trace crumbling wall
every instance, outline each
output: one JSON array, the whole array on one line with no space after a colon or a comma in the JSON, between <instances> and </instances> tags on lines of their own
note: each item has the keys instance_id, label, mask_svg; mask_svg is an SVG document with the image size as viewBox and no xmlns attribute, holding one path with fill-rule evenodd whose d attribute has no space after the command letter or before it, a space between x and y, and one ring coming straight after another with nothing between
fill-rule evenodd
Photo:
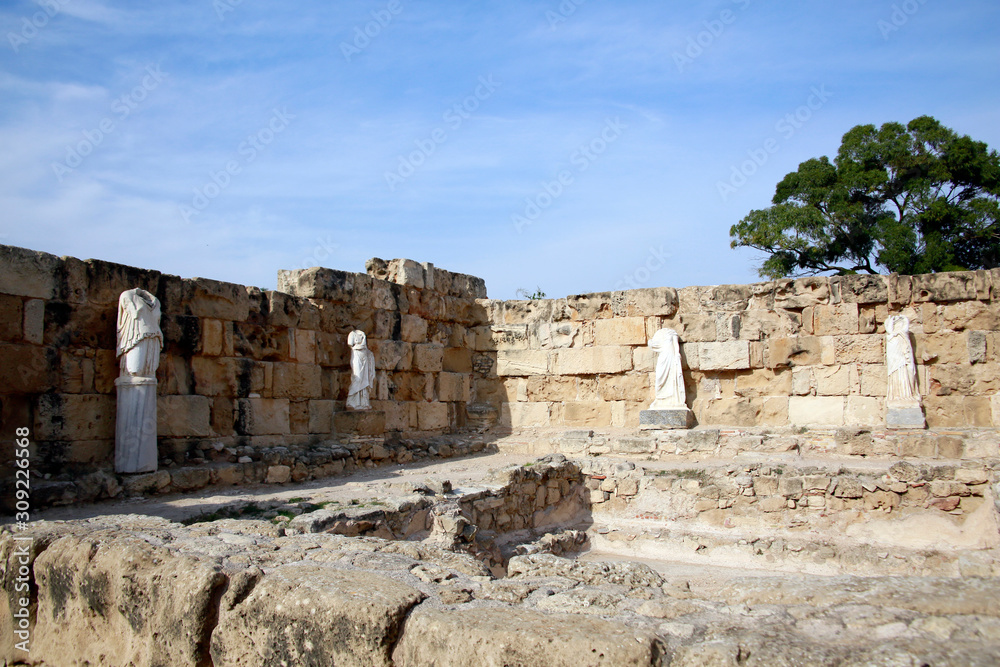
<instances>
[{"instance_id":1,"label":"crumbling wall","mask_svg":"<svg viewBox=\"0 0 1000 667\"><path fill-rule=\"evenodd\" d=\"M818 277L742 285L647 289L579 295L553 300L486 301L492 324L477 331L477 352L496 351L497 363L491 386L504 423L516 429L534 427L635 427L654 396L650 380L656 359L646 343L660 327L674 328L680 337L688 403L700 425L756 426L811 425L885 425L884 320L891 314L904 314L910 321L920 389L929 428L1000 426L994 397L1000 387L998 332L1000 328L1000 270L981 271L917 275Z\"/></svg>"},{"instance_id":2,"label":"crumbling wall","mask_svg":"<svg viewBox=\"0 0 1000 667\"><path fill-rule=\"evenodd\" d=\"M116 413L115 380L119 373L115 353L118 298L122 291L140 286L161 300L164 347L158 372L158 446L161 466L218 463L257 465L246 480L262 482L268 465L293 467L313 460L294 451L349 446L361 463L386 457L356 455L359 448L380 452L379 443L360 442L383 426L350 424L356 442L336 438L350 380L348 334L353 328L365 331L378 368L372 408L385 413L385 431L449 433L463 428L471 390L472 358L469 330L485 322L485 312L475 300L487 296L483 280L407 260L370 260L368 275L325 269L280 272L278 292L200 278L190 279L102 261L62 257L0 245L0 436L11 444L16 429L30 429L32 474L74 478L112 465ZM3 449L2 463L11 464L12 448ZM233 473L225 481L240 481L245 476ZM328 451L323 464L339 457Z\"/></svg>"}]
</instances>

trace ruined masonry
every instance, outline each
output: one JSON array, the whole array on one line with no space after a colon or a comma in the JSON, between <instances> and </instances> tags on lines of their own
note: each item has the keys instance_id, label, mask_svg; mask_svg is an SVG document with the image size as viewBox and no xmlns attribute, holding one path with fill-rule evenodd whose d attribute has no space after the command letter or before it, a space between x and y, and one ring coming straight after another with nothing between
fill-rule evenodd
<instances>
[{"instance_id":1,"label":"ruined masonry","mask_svg":"<svg viewBox=\"0 0 1000 667\"><path fill-rule=\"evenodd\" d=\"M30 430L31 523L13 525L14 447L0 448L0 584L0 656L6 664L63 665L744 665L995 665L1000 648L1000 270L921 275L819 277L743 285L642 289L537 300L490 300L483 280L409 260L369 260L364 274L321 268L279 272L277 291L0 246L0 434L13 444L17 428ZM156 470L136 474L116 474L116 321L121 293L138 288L159 302L162 346L156 374ZM685 411L667 430L652 423L654 336L666 328L677 334ZM902 422L887 402L886 321L904 317L909 330L895 344L912 347L919 407ZM348 410L353 331L363 331L374 367L368 410Z\"/></svg>"}]
</instances>

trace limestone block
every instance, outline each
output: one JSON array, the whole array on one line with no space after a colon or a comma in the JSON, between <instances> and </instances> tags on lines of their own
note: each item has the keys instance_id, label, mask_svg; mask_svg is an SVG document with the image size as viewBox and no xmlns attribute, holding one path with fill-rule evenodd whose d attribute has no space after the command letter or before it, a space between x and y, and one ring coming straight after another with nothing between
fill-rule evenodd
<instances>
[{"instance_id":1,"label":"limestone block","mask_svg":"<svg viewBox=\"0 0 1000 667\"><path fill-rule=\"evenodd\" d=\"M207 437L212 435L211 420L211 399L205 396L191 395L157 396L157 435L161 437Z\"/></svg>"},{"instance_id":2,"label":"limestone block","mask_svg":"<svg viewBox=\"0 0 1000 667\"><path fill-rule=\"evenodd\" d=\"M373 409L361 411L344 411L336 412L333 417L334 430L337 434L360 435L382 435L385 431L386 414L378 410Z\"/></svg>"},{"instance_id":3,"label":"limestone block","mask_svg":"<svg viewBox=\"0 0 1000 667\"><path fill-rule=\"evenodd\" d=\"M409 411L408 404L400 401L383 401L373 400L371 403L373 410L384 412L385 416L385 431L403 431L409 429Z\"/></svg>"},{"instance_id":4,"label":"limestone block","mask_svg":"<svg viewBox=\"0 0 1000 667\"><path fill-rule=\"evenodd\" d=\"M429 431L446 429L450 426L448 404L440 402L418 402L417 409L418 428L422 431Z\"/></svg>"},{"instance_id":5,"label":"limestone block","mask_svg":"<svg viewBox=\"0 0 1000 667\"><path fill-rule=\"evenodd\" d=\"M962 336L951 333L925 334L913 334L915 360L918 366L922 363L968 363L968 348Z\"/></svg>"},{"instance_id":6,"label":"limestone block","mask_svg":"<svg viewBox=\"0 0 1000 667\"><path fill-rule=\"evenodd\" d=\"M511 401L529 401L552 402L572 401L579 399L578 378L570 376L532 376L523 380L523 385L514 385Z\"/></svg>"},{"instance_id":7,"label":"limestone block","mask_svg":"<svg viewBox=\"0 0 1000 667\"><path fill-rule=\"evenodd\" d=\"M546 375L549 371L549 353L545 351L525 350L508 350L497 352L497 375L501 377L514 376Z\"/></svg>"},{"instance_id":8,"label":"limestone block","mask_svg":"<svg viewBox=\"0 0 1000 667\"><path fill-rule=\"evenodd\" d=\"M734 380L733 392L738 396L750 398L779 395L786 396L792 394L794 372L804 369L780 370L776 372L768 369L758 369L751 373L737 375Z\"/></svg>"},{"instance_id":9,"label":"limestone block","mask_svg":"<svg viewBox=\"0 0 1000 667\"><path fill-rule=\"evenodd\" d=\"M679 301L677 290L669 287L657 287L653 288L643 288L625 291L627 316L659 316L672 317L678 309Z\"/></svg>"},{"instance_id":10,"label":"limestone block","mask_svg":"<svg viewBox=\"0 0 1000 667\"><path fill-rule=\"evenodd\" d=\"M984 428L992 426L992 410L990 397L986 396L964 396L964 402L965 426Z\"/></svg>"},{"instance_id":11,"label":"limestone block","mask_svg":"<svg viewBox=\"0 0 1000 667\"><path fill-rule=\"evenodd\" d=\"M205 627L210 627L217 603L215 598L227 580L213 563L189 557L149 544L143 538L102 536L98 538L67 536L55 542L34 560L34 573L38 588L38 615L31 641L31 658L46 664L65 664L69 655L76 664L111 665L140 664L194 665L201 662Z\"/></svg>"},{"instance_id":12,"label":"limestone block","mask_svg":"<svg viewBox=\"0 0 1000 667\"><path fill-rule=\"evenodd\" d=\"M679 322L666 322L664 326L675 329L678 333L681 340L685 342L708 342L717 340L716 320L713 314L706 314L695 312L686 312L682 311L679 316Z\"/></svg>"},{"instance_id":13,"label":"limestone block","mask_svg":"<svg viewBox=\"0 0 1000 667\"><path fill-rule=\"evenodd\" d=\"M796 425L808 425L839 426L844 425L845 398L840 396L794 396L789 398L789 423Z\"/></svg>"},{"instance_id":14,"label":"limestone block","mask_svg":"<svg viewBox=\"0 0 1000 667\"><path fill-rule=\"evenodd\" d=\"M308 432L315 434L328 434L334 432L333 421L333 417L335 406L335 401L331 400L310 400L308 403Z\"/></svg>"},{"instance_id":15,"label":"limestone block","mask_svg":"<svg viewBox=\"0 0 1000 667\"><path fill-rule=\"evenodd\" d=\"M23 309L23 339L27 342L39 345L43 343L44 337L44 327L45 301L38 299L30 299L24 302Z\"/></svg>"},{"instance_id":16,"label":"limestone block","mask_svg":"<svg viewBox=\"0 0 1000 667\"><path fill-rule=\"evenodd\" d=\"M62 262L57 256L12 246L0 245L0 265L3 269L0 273L0 293L11 295L41 299L53 299L57 292L57 276Z\"/></svg>"},{"instance_id":17,"label":"limestone block","mask_svg":"<svg viewBox=\"0 0 1000 667\"><path fill-rule=\"evenodd\" d=\"M536 300L508 300L503 302L502 309L502 322L494 320L497 325L528 324L552 319L553 301L546 299L538 299Z\"/></svg>"},{"instance_id":18,"label":"limestone block","mask_svg":"<svg viewBox=\"0 0 1000 667\"><path fill-rule=\"evenodd\" d=\"M817 306L812 309L813 315L813 334L819 336L854 334L859 333L859 311L857 303L842 303L835 305Z\"/></svg>"},{"instance_id":19,"label":"limestone block","mask_svg":"<svg viewBox=\"0 0 1000 667\"><path fill-rule=\"evenodd\" d=\"M646 345L645 319L641 317L626 317L624 318L601 319L594 321L595 344L599 346L638 345Z\"/></svg>"},{"instance_id":20,"label":"limestone block","mask_svg":"<svg viewBox=\"0 0 1000 667\"><path fill-rule=\"evenodd\" d=\"M183 279L182 286L182 302L184 306L183 314L197 317L242 322L247 320L250 309L250 297L245 286L203 278Z\"/></svg>"},{"instance_id":21,"label":"limestone block","mask_svg":"<svg viewBox=\"0 0 1000 667\"><path fill-rule=\"evenodd\" d=\"M635 371L644 372L653 372L655 369L656 353L647 347L638 347L633 349L633 367ZM696 345L688 345L682 344L681 348L682 368L685 364L686 359L688 368L692 362L697 364L697 349ZM692 361L688 348L693 352L694 360Z\"/></svg>"},{"instance_id":22,"label":"limestone block","mask_svg":"<svg viewBox=\"0 0 1000 667\"><path fill-rule=\"evenodd\" d=\"M969 362L973 364L982 363L987 361L987 347L986 332L980 331L969 331L967 334L967 342Z\"/></svg>"},{"instance_id":23,"label":"limestone block","mask_svg":"<svg viewBox=\"0 0 1000 667\"><path fill-rule=\"evenodd\" d=\"M301 329L289 330L290 346L291 358L302 364L312 364L316 363L316 331Z\"/></svg>"},{"instance_id":24,"label":"limestone block","mask_svg":"<svg viewBox=\"0 0 1000 667\"><path fill-rule=\"evenodd\" d=\"M864 425L875 426L885 423L884 400L874 397L852 395L847 397L845 413L845 424L850 425Z\"/></svg>"},{"instance_id":25,"label":"limestone block","mask_svg":"<svg viewBox=\"0 0 1000 667\"><path fill-rule=\"evenodd\" d=\"M116 419L116 402L114 397L107 395L85 394L81 395L52 393L39 396L36 404L33 437L38 440L90 440L114 438Z\"/></svg>"},{"instance_id":26,"label":"limestone block","mask_svg":"<svg viewBox=\"0 0 1000 667\"><path fill-rule=\"evenodd\" d=\"M694 413L689 409L651 409L641 410L639 414L639 429L644 430L687 429L694 425Z\"/></svg>"},{"instance_id":27,"label":"limestone block","mask_svg":"<svg viewBox=\"0 0 1000 667\"><path fill-rule=\"evenodd\" d=\"M698 420L700 424L726 426L756 426L760 411L760 403L746 398L722 398L705 402L698 413Z\"/></svg>"},{"instance_id":28,"label":"limestone block","mask_svg":"<svg viewBox=\"0 0 1000 667\"><path fill-rule=\"evenodd\" d=\"M57 381L56 368L52 367L45 354L45 349L39 346L31 345L0 344L0 394L42 394L53 390Z\"/></svg>"},{"instance_id":29,"label":"limestone block","mask_svg":"<svg viewBox=\"0 0 1000 667\"><path fill-rule=\"evenodd\" d=\"M821 396L845 396L851 393L853 388L852 377L853 366L848 365L825 367L821 366L813 368L813 379L817 394Z\"/></svg>"},{"instance_id":30,"label":"limestone block","mask_svg":"<svg viewBox=\"0 0 1000 667\"><path fill-rule=\"evenodd\" d=\"M850 363L863 363L868 364L884 362L884 341L885 337L882 333L873 335L837 336L834 340L836 362L841 364Z\"/></svg>"},{"instance_id":31,"label":"limestone block","mask_svg":"<svg viewBox=\"0 0 1000 667\"><path fill-rule=\"evenodd\" d=\"M866 304L885 303L888 298L888 282L886 276L857 274L853 275L830 277L831 289L839 295L841 301L848 303Z\"/></svg>"},{"instance_id":32,"label":"limestone block","mask_svg":"<svg viewBox=\"0 0 1000 667\"><path fill-rule=\"evenodd\" d=\"M369 348L374 352L376 368L382 370L408 370L412 367L413 359L413 346L408 342L387 340L379 341L369 341Z\"/></svg>"},{"instance_id":33,"label":"limestone block","mask_svg":"<svg viewBox=\"0 0 1000 667\"><path fill-rule=\"evenodd\" d=\"M912 286L912 300L917 303L930 301L938 303L949 301L972 300L977 299L976 278L976 272L943 272L939 273L911 276Z\"/></svg>"},{"instance_id":34,"label":"limestone block","mask_svg":"<svg viewBox=\"0 0 1000 667\"><path fill-rule=\"evenodd\" d=\"M424 372L438 372L442 370L443 364L444 349L441 345L430 343L424 344L415 344L413 347L413 362L412 369Z\"/></svg>"},{"instance_id":35,"label":"limestone block","mask_svg":"<svg viewBox=\"0 0 1000 667\"><path fill-rule=\"evenodd\" d=\"M215 665L255 665L260 667L282 663L300 665L362 664L387 667L392 664L388 649L401 631L407 613L425 597L416 589L380 575L362 571L339 569L309 564L293 564L281 566L264 576L245 599L231 607L223 606L217 627L211 636L211 656Z\"/></svg>"},{"instance_id":36,"label":"limestone block","mask_svg":"<svg viewBox=\"0 0 1000 667\"><path fill-rule=\"evenodd\" d=\"M817 337L808 336L804 337L775 338L768 341L765 353L765 368L775 368L783 366L809 366L823 364L822 353L822 340Z\"/></svg>"},{"instance_id":37,"label":"limestone block","mask_svg":"<svg viewBox=\"0 0 1000 667\"><path fill-rule=\"evenodd\" d=\"M640 402L653 400L653 393L650 382L650 377L648 373L612 376L599 378L598 394L603 401L627 401Z\"/></svg>"},{"instance_id":38,"label":"limestone block","mask_svg":"<svg viewBox=\"0 0 1000 667\"><path fill-rule=\"evenodd\" d=\"M496 324L489 328L489 337L485 338L485 331L477 336L477 347L486 350L527 350L531 346L529 338L529 324ZM482 339L478 338L482 334Z\"/></svg>"},{"instance_id":39,"label":"limestone block","mask_svg":"<svg viewBox=\"0 0 1000 667\"><path fill-rule=\"evenodd\" d=\"M556 414L555 421L561 425L577 427L605 427L611 425L611 407L609 403L601 401L574 401L565 403L556 406Z\"/></svg>"},{"instance_id":40,"label":"limestone block","mask_svg":"<svg viewBox=\"0 0 1000 667\"><path fill-rule=\"evenodd\" d=\"M758 418L760 424L770 426L786 425L789 421L788 416L788 405L789 399L786 397L767 397L763 399L761 412Z\"/></svg>"},{"instance_id":41,"label":"limestone block","mask_svg":"<svg viewBox=\"0 0 1000 667\"><path fill-rule=\"evenodd\" d=\"M428 325L427 321L417 315L403 314L401 317L400 338L405 341L413 343L427 343Z\"/></svg>"},{"instance_id":42,"label":"limestone block","mask_svg":"<svg viewBox=\"0 0 1000 667\"><path fill-rule=\"evenodd\" d=\"M799 313L781 310L763 310L755 309L740 313L740 328L739 337L746 340L763 340L793 336L799 334L801 329L801 317Z\"/></svg>"},{"instance_id":43,"label":"limestone block","mask_svg":"<svg viewBox=\"0 0 1000 667\"><path fill-rule=\"evenodd\" d=\"M0 294L0 341L9 342L18 342L22 340L24 318L23 301L20 297L4 294Z\"/></svg>"},{"instance_id":44,"label":"limestone block","mask_svg":"<svg viewBox=\"0 0 1000 667\"><path fill-rule=\"evenodd\" d=\"M439 401L450 401L469 402L471 385L469 374L459 373L440 372L437 377L437 393Z\"/></svg>"},{"instance_id":45,"label":"limestone block","mask_svg":"<svg viewBox=\"0 0 1000 667\"><path fill-rule=\"evenodd\" d=\"M278 270L277 290L295 296L340 303L355 303L359 305L369 305L372 301L373 281L370 276L320 267L314 267L309 269L299 270Z\"/></svg>"},{"instance_id":46,"label":"limestone block","mask_svg":"<svg viewBox=\"0 0 1000 667\"><path fill-rule=\"evenodd\" d=\"M473 370L472 351L467 348L449 347L443 349L442 370L447 372L462 373L471 373Z\"/></svg>"},{"instance_id":47,"label":"limestone block","mask_svg":"<svg viewBox=\"0 0 1000 667\"><path fill-rule=\"evenodd\" d=\"M741 370L750 368L749 343L743 340L732 340L723 342L703 342L698 345L698 370Z\"/></svg>"},{"instance_id":48,"label":"limestone block","mask_svg":"<svg viewBox=\"0 0 1000 667\"><path fill-rule=\"evenodd\" d=\"M542 402L520 402L516 403L504 403L501 407L501 422L514 429L529 428L548 426L550 422L549 404Z\"/></svg>"},{"instance_id":49,"label":"limestone block","mask_svg":"<svg viewBox=\"0 0 1000 667\"><path fill-rule=\"evenodd\" d=\"M632 350L627 347L602 346L589 348L556 350L554 354L552 369L555 375L588 375L621 373L632 369Z\"/></svg>"},{"instance_id":50,"label":"limestone block","mask_svg":"<svg viewBox=\"0 0 1000 667\"><path fill-rule=\"evenodd\" d=\"M830 297L829 277L807 277L794 280L779 280L774 282L774 308L795 309L804 308L810 306L823 305L829 303Z\"/></svg>"},{"instance_id":51,"label":"limestone block","mask_svg":"<svg viewBox=\"0 0 1000 667\"><path fill-rule=\"evenodd\" d=\"M322 373L319 365L281 362L273 363L272 394L273 398L318 398L322 396Z\"/></svg>"},{"instance_id":52,"label":"limestone block","mask_svg":"<svg viewBox=\"0 0 1000 667\"><path fill-rule=\"evenodd\" d=\"M402 637L393 652L393 664L403 667L434 664L440 667L464 667L468 665L587 665L600 663L610 665L647 665L655 663L660 651L654 633L595 617L576 614L555 614L516 608L480 608L457 611L421 607L408 618Z\"/></svg>"},{"instance_id":53,"label":"limestone block","mask_svg":"<svg viewBox=\"0 0 1000 667\"><path fill-rule=\"evenodd\" d=\"M281 435L288 434L290 430L290 409L288 399L245 398L237 400L235 417L236 421L235 427L238 434L243 435Z\"/></svg>"}]
</instances>

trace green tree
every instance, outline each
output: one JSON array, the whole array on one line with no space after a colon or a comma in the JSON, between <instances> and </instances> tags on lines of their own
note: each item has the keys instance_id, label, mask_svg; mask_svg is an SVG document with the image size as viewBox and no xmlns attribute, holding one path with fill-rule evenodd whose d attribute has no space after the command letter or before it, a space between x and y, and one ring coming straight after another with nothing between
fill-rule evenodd
<instances>
[{"instance_id":1,"label":"green tree","mask_svg":"<svg viewBox=\"0 0 1000 667\"><path fill-rule=\"evenodd\" d=\"M777 185L771 208L752 211L730 230L731 247L751 247L769 254L757 271L765 278L833 272L837 274L893 272L911 274L996 267L1000 262L1000 157L984 143L959 135L930 116L921 116L907 124L859 125L844 134L837 158L832 162L825 156L805 161Z\"/></svg>"}]
</instances>

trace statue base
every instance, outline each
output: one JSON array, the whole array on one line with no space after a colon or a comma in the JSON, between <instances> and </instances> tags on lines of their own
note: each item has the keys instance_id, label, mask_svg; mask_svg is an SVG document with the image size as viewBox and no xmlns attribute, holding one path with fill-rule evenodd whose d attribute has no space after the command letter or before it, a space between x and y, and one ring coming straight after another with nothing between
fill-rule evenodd
<instances>
[{"instance_id":1,"label":"statue base","mask_svg":"<svg viewBox=\"0 0 1000 667\"><path fill-rule=\"evenodd\" d=\"M380 410L350 410L334 413L334 432L343 435L361 435L370 436L385 435L385 412Z\"/></svg>"},{"instance_id":2,"label":"statue base","mask_svg":"<svg viewBox=\"0 0 1000 667\"><path fill-rule=\"evenodd\" d=\"M677 408L673 409L652 409L640 411L640 430L687 429L692 427L694 423L694 417L692 411L688 408Z\"/></svg>"},{"instance_id":3,"label":"statue base","mask_svg":"<svg viewBox=\"0 0 1000 667\"><path fill-rule=\"evenodd\" d=\"M157 434L157 400L156 396L157 378L124 376L116 379L115 383L117 390L117 408L115 438L115 472L120 473L139 473L156 472L158 463Z\"/></svg>"},{"instance_id":4,"label":"statue base","mask_svg":"<svg viewBox=\"0 0 1000 667\"><path fill-rule=\"evenodd\" d=\"M920 406L910 406L908 407L887 407L886 427L893 429L926 429L926 421L922 410Z\"/></svg>"}]
</instances>

